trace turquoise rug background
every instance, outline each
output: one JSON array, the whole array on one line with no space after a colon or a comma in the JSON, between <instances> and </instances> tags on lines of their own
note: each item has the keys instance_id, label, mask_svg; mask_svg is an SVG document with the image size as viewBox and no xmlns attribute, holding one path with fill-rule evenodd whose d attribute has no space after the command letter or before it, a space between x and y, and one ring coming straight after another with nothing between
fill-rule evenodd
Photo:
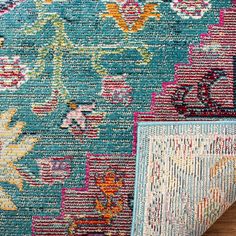
<instances>
[{"instance_id":1,"label":"turquoise rug background","mask_svg":"<svg viewBox=\"0 0 236 236\"><path fill-rule=\"evenodd\" d=\"M22 135L32 135L40 138L33 150L17 163L39 178L40 168L36 161L44 158L72 156L70 177L66 179L64 184L45 185L35 188L26 183L21 193L16 187L7 183L0 184L13 197L15 205L19 207L17 211L0 211L0 235L31 235L32 216L60 216L61 198L61 188L79 188L85 186L85 166L87 152L101 154L128 154L132 152L133 129L133 112L150 111L151 92L160 92L162 88L162 82L174 80L174 64L187 61L189 44L199 44L199 35L207 31L207 27L212 24L218 23L220 9L230 7L232 2L228 0L221 1L211 0L212 8L200 19L182 19L170 7L170 3L161 2L158 10L161 14L160 20L149 18L142 30L132 34L125 34L111 17L103 21L99 15L105 11L105 3L101 1L87 1L73 0L62 2L56 2L45 6L45 11L57 14L64 22L66 34L73 43L81 47L123 47L132 48L118 55L105 55L100 62L108 70L108 74L114 76L127 74L126 83L133 88L131 95L132 103L127 106L107 102L101 94L103 76L99 75L92 66L91 53L80 54L65 53L63 60L62 78L65 86L69 92L72 99L79 103L96 103L96 112L103 112L107 114L99 127L100 131L98 139L85 138L82 142L65 129L60 128L63 120L70 109L61 98L56 110L45 116L38 116L32 112L31 105L35 103L45 101L50 98L53 72L52 67L53 54L49 55L46 60L47 66L42 75L35 78L30 78L15 91L0 91L0 109L2 113L12 107L18 109L12 120L12 125L17 121L22 121L26 123ZM39 46L50 44L55 34L55 29L48 23L43 30L34 35L27 35L24 30L37 20L37 11L33 0L26 0L7 13L0 16L0 36L4 38L4 45L0 50L0 57L7 57L11 59L15 56L20 56L20 64L25 65L30 71L35 67ZM152 60L146 65L135 64L136 60L141 60L141 55L133 47L141 47L145 45L152 56Z\"/></svg>"}]
</instances>

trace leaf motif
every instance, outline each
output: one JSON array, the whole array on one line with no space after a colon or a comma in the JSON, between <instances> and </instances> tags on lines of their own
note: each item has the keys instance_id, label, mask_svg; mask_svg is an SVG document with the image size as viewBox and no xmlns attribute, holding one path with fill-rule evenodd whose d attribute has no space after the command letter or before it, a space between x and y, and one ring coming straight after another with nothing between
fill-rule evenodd
<instances>
[{"instance_id":1,"label":"leaf motif","mask_svg":"<svg viewBox=\"0 0 236 236\"><path fill-rule=\"evenodd\" d=\"M24 128L25 124L24 122L17 122L14 127L7 127L3 129L3 127L0 128L0 141L2 145L7 146L8 144L13 142L16 141L19 136L22 132L23 128Z\"/></svg>"},{"instance_id":2,"label":"leaf motif","mask_svg":"<svg viewBox=\"0 0 236 236\"><path fill-rule=\"evenodd\" d=\"M11 196L4 191L2 187L0 187L0 208L1 210L5 210L10 211L17 210L17 209L16 205L12 202Z\"/></svg>"},{"instance_id":3,"label":"leaf motif","mask_svg":"<svg viewBox=\"0 0 236 236\"><path fill-rule=\"evenodd\" d=\"M11 144L4 148L4 150L2 150L1 154L0 163L3 159L6 162L10 163L11 162L15 162L19 160L23 157L30 151L31 151L34 146L34 143L37 142L37 139L32 137L27 137L27 136L19 143L15 144Z\"/></svg>"},{"instance_id":4,"label":"leaf motif","mask_svg":"<svg viewBox=\"0 0 236 236\"><path fill-rule=\"evenodd\" d=\"M15 165L15 163L24 157L28 152L32 150L34 146L38 139L34 137L30 136L24 136L19 142L17 139L21 134L25 124L24 122L16 122L15 126L10 125L12 118L16 112L16 108L12 108L7 111L1 114L0 115L0 182L8 183L14 185L21 191L23 190L23 178ZM0 189L0 209L5 210L17 210L17 208L11 199L10 195L7 194L1 186Z\"/></svg>"},{"instance_id":5,"label":"leaf motif","mask_svg":"<svg viewBox=\"0 0 236 236\"><path fill-rule=\"evenodd\" d=\"M0 130L3 130L1 129L6 130L4 129L8 128L9 123L11 122L12 118L16 112L16 109L14 108L13 108L9 109L9 110L5 112L0 115Z\"/></svg>"},{"instance_id":6,"label":"leaf motif","mask_svg":"<svg viewBox=\"0 0 236 236\"><path fill-rule=\"evenodd\" d=\"M21 192L23 188L23 179L22 177L15 166L16 165L11 164L4 167L4 163L0 163L0 182L6 182L10 184L15 185Z\"/></svg>"}]
</instances>

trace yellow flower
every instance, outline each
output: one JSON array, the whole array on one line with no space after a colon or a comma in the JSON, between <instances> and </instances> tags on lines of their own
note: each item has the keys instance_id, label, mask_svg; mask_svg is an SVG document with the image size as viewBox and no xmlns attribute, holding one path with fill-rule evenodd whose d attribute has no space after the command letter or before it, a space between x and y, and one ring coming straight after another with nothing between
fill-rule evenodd
<instances>
[{"instance_id":1,"label":"yellow flower","mask_svg":"<svg viewBox=\"0 0 236 236\"><path fill-rule=\"evenodd\" d=\"M21 192L23 189L23 179L14 163L18 161L24 157L28 152L32 150L37 139L33 137L29 136L24 136L20 142L16 142L18 137L22 132L23 127L25 126L25 122L16 122L15 126L9 127L10 121L11 123L12 118L16 112L16 109L10 109L4 113L0 115L0 182L6 182L10 184L16 185ZM3 188L0 187L0 210L16 210L17 208L12 201L10 196L5 192Z\"/></svg>"}]
</instances>

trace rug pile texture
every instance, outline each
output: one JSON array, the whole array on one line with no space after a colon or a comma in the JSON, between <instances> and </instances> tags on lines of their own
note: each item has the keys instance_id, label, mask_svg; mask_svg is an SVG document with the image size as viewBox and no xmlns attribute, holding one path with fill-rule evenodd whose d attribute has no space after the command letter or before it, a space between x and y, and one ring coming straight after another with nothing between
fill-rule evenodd
<instances>
[{"instance_id":1,"label":"rug pile texture","mask_svg":"<svg viewBox=\"0 0 236 236\"><path fill-rule=\"evenodd\" d=\"M201 236L236 200L236 0L29 0L0 0L0 236L7 236L83 236L130 236Z\"/></svg>"}]
</instances>

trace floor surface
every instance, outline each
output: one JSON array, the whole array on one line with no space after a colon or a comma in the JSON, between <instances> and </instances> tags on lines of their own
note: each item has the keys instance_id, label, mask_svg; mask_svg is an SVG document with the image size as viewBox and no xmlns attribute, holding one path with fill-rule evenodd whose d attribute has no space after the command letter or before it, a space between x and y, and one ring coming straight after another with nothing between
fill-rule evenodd
<instances>
[{"instance_id":1,"label":"floor surface","mask_svg":"<svg viewBox=\"0 0 236 236\"><path fill-rule=\"evenodd\" d=\"M228 211L223 214L221 218L219 218L216 222L203 236L236 236L236 203L228 209Z\"/></svg>"}]
</instances>

